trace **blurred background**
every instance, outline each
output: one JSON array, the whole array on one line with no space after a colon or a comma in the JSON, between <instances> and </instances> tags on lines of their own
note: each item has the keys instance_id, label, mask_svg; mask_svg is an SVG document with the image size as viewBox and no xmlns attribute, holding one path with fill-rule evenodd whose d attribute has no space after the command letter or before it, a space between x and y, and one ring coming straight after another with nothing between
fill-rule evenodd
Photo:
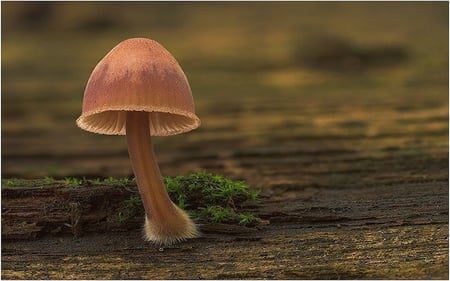
<instances>
[{"instance_id":1,"label":"blurred background","mask_svg":"<svg viewBox=\"0 0 450 281\"><path fill-rule=\"evenodd\" d=\"M167 48L179 62L188 77L202 126L195 131L172 137L155 137L155 149L163 175L177 175L203 170L246 180L257 186L270 185L345 185L372 180L393 181L399 173L412 178L425 177L433 169L441 171L444 177L448 159L448 2L119 2L2 2L2 81L1 90L2 112L2 178L30 178L78 176L83 178L132 176L125 137L97 135L78 129L74 121L80 115L84 88L91 72L103 56L122 40L134 37L152 38Z\"/></svg>"}]
</instances>

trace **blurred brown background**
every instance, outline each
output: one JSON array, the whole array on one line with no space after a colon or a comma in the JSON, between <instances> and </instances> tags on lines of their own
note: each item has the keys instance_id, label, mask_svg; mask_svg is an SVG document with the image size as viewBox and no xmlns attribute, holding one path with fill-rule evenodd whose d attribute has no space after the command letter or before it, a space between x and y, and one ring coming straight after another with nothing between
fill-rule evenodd
<instances>
[{"instance_id":1,"label":"blurred brown background","mask_svg":"<svg viewBox=\"0 0 450 281\"><path fill-rule=\"evenodd\" d=\"M156 139L156 151L164 175L172 175L204 170L249 179L261 178L253 183L262 186L267 172L271 179L289 180L302 173L302 181L308 181L308 169L340 170L330 164L312 165L333 156L354 158L353 165L367 171L373 168L367 161L369 157L403 171L407 162L404 157L415 157L424 153L428 156L415 167L415 176L426 176L426 170L418 173L436 161L446 162L447 155L436 151L446 150L448 143L448 3L343 2L333 3L295 2L209 2L36 2L2 2L2 177L34 178L48 176L118 177L131 175L125 138L91 134L76 128L75 121L80 114L84 88L91 71L102 57L123 39L134 37L147 37L159 41L178 59L190 82L202 126L198 130L179 136ZM252 161L252 156L267 155L267 161ZM278 169L289 155L288 171ZM390 156L394 150L399 157L392 160Z\"/></svg>"}]
</instances>

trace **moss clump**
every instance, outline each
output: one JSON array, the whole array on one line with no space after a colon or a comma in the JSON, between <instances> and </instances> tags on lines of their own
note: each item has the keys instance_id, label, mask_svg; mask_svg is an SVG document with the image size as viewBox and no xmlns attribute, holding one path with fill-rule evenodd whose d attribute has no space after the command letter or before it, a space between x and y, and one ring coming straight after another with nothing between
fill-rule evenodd
<instances>
[{"instance_id":1,"label":"moss clump","mask_svg":"<svg viewBox=\"0 0 450 281\"><path fill-rule=\"evenodd\" d=\"M260 219L253 214L240 212L243 208L243 204L250 201L258 202L258 193L251 190L244 182L238 181L232 181L221 176L202 172L198 172L187 176L164 177L164 182L169 195L172 201L181 208L187 211L193 219L205 223L236 223L247 226L256 224ZM132 196L130 199L125 201L119 212L118 219L119 223L126 223L131 219L144 213L140 196Z\"/></svg>"},{"instance_id":2,"label":"moss clump","mask_svg":"<svg viewBox=\"0 0 450 281\"><path fill-rule=\"evenodd\" d=\"M199 172L187 176L165 177L163 179L169 195L172 201L181 208L187 211L193 219L205 223L238 223L242 225L253 225L259 221L258 217L249 213L243 213L244 203L253 202L258 202L258 192L252 191L243 181L233 181L218 175L203 172ZM117 179L112 177L101 179L88 179L84 178L68 177L58 180L51 177L46 177L39 183L43 185L54 184L61 184L73 186L94 185L136 185L135 179L126 177ZM140 196L132 196L127 200L118 208L117 221L121 223L125 223L139 215L143 214L144 211ZM2 187L26 186L34 182L30 181L15 179L2 179Z\"/></svg>"},{"instance_id":3,"label":"moss clump","mask_svg":"<svg viewBox=\"0 0 450 281\"><path fill-rule=\"evenodd\" d=\"M169 195L173 202L186 211L195 219L206 222L223 223L239 223L243 225L249 225L254 224L260 219L252 214L240 212L244 203L249 201L258 202L258 192L252 191L243 181L233 181L224 177L203 172L199 172L187 176L165 177L164 180Z\"/></svg>"}]
</instances>

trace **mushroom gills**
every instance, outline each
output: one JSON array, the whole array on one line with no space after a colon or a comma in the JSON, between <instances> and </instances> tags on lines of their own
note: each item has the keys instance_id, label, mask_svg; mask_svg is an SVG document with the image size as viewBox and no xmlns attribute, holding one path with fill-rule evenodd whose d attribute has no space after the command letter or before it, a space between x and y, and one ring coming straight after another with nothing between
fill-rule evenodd
<instances>
[{"instance_id":1,"label":"mushroom gills","mask_svg":"<svg viewBox=\"0 0 450 281\"><path fill-rule=\"evenodd\" d=\"M126 127L127 111L121 110L108 110L100 112L93 113L83 118L83 125L87 127L87 129L93 132L114 135L124 135L126 132ZM189 131L196 121L192 118L185 115L167 112L151 111L145 110L149 119L148 125L149 124L152 134L160 136L176 134L178 132Z\"/></svg>"}]
</instances>

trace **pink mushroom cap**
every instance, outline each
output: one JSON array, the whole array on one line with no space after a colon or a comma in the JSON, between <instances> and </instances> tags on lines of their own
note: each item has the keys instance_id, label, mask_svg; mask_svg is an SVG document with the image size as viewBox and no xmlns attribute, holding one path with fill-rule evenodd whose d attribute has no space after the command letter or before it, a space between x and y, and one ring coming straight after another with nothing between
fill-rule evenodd
<instances>
[{"instance_id":1,"label":"pink mushroom cap","mask_svg":"<svg viewBox=\"0 0 450 281\"><path fill-rule=\"evenodd\" d=\"M84 93L82 113L76 122L79 127L89 132L111 135L126 135L126 111L143 111L148 112L150 131L152 136L165 136L174 135L195 129L201 124L200 120L196 115L191 89L184 73L174 57L161 45L153 40L142 38L132 38L122 42L114 48L97 64L88 81Z\"/></svg>"}]
</instances>

